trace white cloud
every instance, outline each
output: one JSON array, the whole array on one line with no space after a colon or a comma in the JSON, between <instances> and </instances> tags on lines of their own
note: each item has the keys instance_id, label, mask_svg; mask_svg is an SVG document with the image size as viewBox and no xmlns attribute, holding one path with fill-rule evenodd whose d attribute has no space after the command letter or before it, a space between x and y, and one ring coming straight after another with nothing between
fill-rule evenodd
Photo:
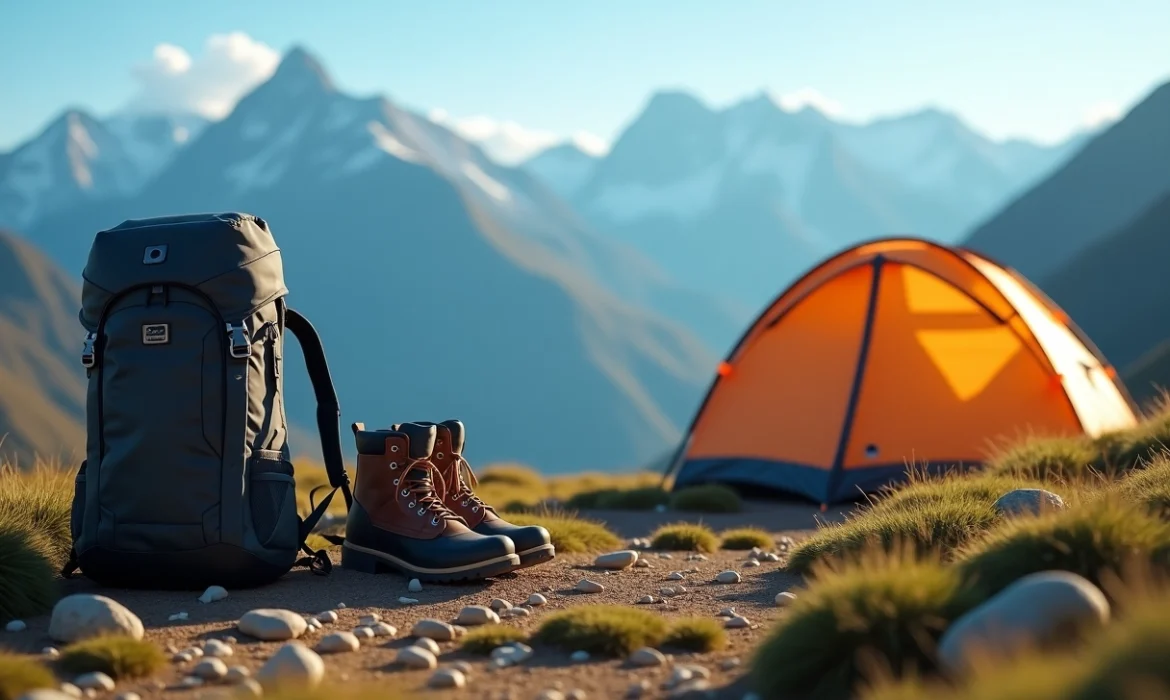
<instances>
[{"instance_id":1,"label":"white cloud","mask_svg":"<svg viewBox=\"0 0 1170 700\"><path fill-rule=\"evenodd\" d=\"M827 116L834 117L840 117L844 112L841 103L826 96L816 89L809 87L805 87L793 92L787 93L774 97L775 103L787 112L796 112L807 106L813 107Z\"/></svg>"},{"instance_id":2,"label":"white cloud","mask_svg":"<svg viewBox=\"0 0 1170 700\"><path fill-rule=\"evenodd\" d=\"M132 71L141 88L128 104L131 110L149 112L194 112L213 119L225 117L243 95L273 74L281 58L276 50L242 32L212 35L207 39L202 55L193 57L180 47L165 42L156 46L151 61L135 67Z\"/></svg>"},{"instance_id":3,"label":"white cloud","mask_svg":"<svg viewBox=\"0 0 1170 700\"><path fill-rule=\"evenodd\" d=\"M427 115L433 121L449 128L464 138L481 146L493 160L506 165L513 165L522 162L545 148L569 140L586 152L600 154L609 149L606 141L597 135L584 131L577 131L569 137L550 131L527 128L513 121L500 120L482 114L466 117L454 117L442 108L434 108Z\"/></svg>"},{"instance_id":4,"label":"white cloud","mask_svg":"<svg viewBox=\"0 0 1170 700\"><path fill-rule=\"evenodd\" d=\"M1084 111L1082 118L1082 122L1084 126L1094 129L1105 126L1114 122L1121 118L1122 114L1122 110L1121 106L1114 102L1105 101L1094 104Z\"/></svg>"}]
</instances>

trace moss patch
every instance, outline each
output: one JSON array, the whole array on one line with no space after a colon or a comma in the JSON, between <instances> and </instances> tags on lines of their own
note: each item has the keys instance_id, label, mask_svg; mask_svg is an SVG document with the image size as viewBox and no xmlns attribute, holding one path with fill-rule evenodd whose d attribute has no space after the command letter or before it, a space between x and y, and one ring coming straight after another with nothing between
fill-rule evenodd
<instances>
[{"instance_id":1,"label":"moss patch","mask_svg":"<svg viewBox=\"0 0 1170 700\"><path fill-rule=\"evenodd\" d=\"M163 667L167 661L163 651L150 642L120 635L110 635L91 638L75 643L63 649L58 664L73 675L97 671L105 673L115 680L148 676Z\"/></svg>"},{"instance_id":2,"label":"moss patch","mask_svg":"<svg viewBox=\"0 0 1170 700\"><path fill-rule=\"evenodd\" d=\"M745 527L724 531L721 535L721 548L727 550L750 550L757 547L764 550L768 550L774 547L774 541L772 535L768 531L758 528Z\"/></svg>"},{"instance_id":3,"label":"moss patch","mask_svg":"<svg viewBox=\"0 0 1170 700\"><path fill-rule=\"evenodd\" d=\"M726 646L727 642L726 633L721 622L714 619L703 617L689 617L673 620L670 624L669 629L661 643L662 646L691 652L707 652L717 650Z\"/></svg>"},{"instance_id":4,"label":"moss patch","mask_svg":"<svg viewBox=\"0 0 1170 700\"><path fill-rule=\"evenodd\" d=\"M733 513L742 511L742 500L736 491L723 485L713 484L687 487L670 494L669 507L674 510L688 512L719 513Z\"/></svg>"},{"instance_id":5,"label":"moss patch","mask_svg":"<svg viewBox=\"0 0 1170 700\"><path fill-rule=\"evenodd\" d=\"M651 545L653 549L680 551L713 552L719 547L719 539L711 529L702 525L682 522L660 526L651 536Z\"/></svg>"},{"instance_id":6,"label":"moss patch","mask_svg":"<svg viewBox=\"0 0 1170 700\"><path fill-rule=\"evenodd\" d=\"M500 624L490 624L474 628L467 632L462 638L460 644L461 649L470 653L487 655L496 648L515 642L525 642L529 636L520 629Z\"/></svg>"},{"instance_id":7,"label":"moss patch","mask_svg":"<svg viewBox=\"0 0 1170 700\"><path fill-rule=\"evenodd\" d=\"M655 613L626 606L614 605L590 605L576 607L555 613L546 618L534 637L535 641L559 647L567 651L583 650L593 654L613 657L626 655L643 646L657 646L667 634L667 622L663 617Z\"/></svg>"},{"instance_id":8,"label":"moss patch","mask_svg":"<svg viewBox=\"0 0 1170 700\"><path fill-rule=\"evenodd\" d=\"M29 691L37 689L56 689L58 684L53 674L45 665L31 658L10 653L0 652L0 700L15 700Z\"/></svg>"}]
</instances>

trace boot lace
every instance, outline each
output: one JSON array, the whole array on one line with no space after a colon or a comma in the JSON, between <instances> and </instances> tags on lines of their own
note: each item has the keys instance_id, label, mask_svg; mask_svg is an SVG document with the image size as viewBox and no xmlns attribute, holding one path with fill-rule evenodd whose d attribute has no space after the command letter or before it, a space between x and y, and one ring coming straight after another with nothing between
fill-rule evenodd
<instances>
[{"instance_id":1,"label":"boot lace","mask_svg":"<svg viewBox=\"0 0 1170 700\"><path fill-rule=\"evenodd\" d=\"M438 526L442 520L459 520L459 516L443 503L441 495L446 492L447 486L437 468L425 459L411 459L404 467L404 474L409 475L416 469L422 472L421 476L405 476L394 481L395 485L401 487L397 494L399 501L408 498L407 508L414 510L416 515L423 516L429 512L433 514L430 525ZM437 487L434 480L438 481Z\"/></svg>"},{"instance_id":2,"label":"boot lace","mask_svg":"<svg viewBox=\"0 0 1170 700\"><path fill-rule=\"evenodd\" d=\"M462 507L472 506L472 511L477 513L481 510L491 508L475 494L473 490L478 484L478 480L468 462L458 453L452 453L451 457L455 465L455 480L451 487L459 487L454 496L455 500L459 500Z\"/></svg>"}]
</instances>

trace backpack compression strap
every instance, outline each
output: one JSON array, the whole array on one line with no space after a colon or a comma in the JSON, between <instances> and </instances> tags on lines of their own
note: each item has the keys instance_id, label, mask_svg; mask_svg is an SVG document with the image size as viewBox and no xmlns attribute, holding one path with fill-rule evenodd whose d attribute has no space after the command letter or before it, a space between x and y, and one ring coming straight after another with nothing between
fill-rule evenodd
<instances>
[{"instance_id":1,"label":"backpack compression strap","mask_svg":"<svg viewBox=\"0 0 1170 700\"><path fill-rule=\"evenodd\" d=\"M317 403L317 422L325 466L332 490L312 511L302 522L300 528L300 548L308 554L309 558L298 561L297 565L307 565L315 573L326 575L333 567L325 551L316 551L306 545L307 538L324 514L337 490L341 490L348 510L353 504L348 475L345 469L340 439L340 408L319 335L306 318L292 308L286 308L286 327L296 338L302 350ZM332 543L340 545L345 538L332 536L323 536Z\"/></svg>"}]
</instances>

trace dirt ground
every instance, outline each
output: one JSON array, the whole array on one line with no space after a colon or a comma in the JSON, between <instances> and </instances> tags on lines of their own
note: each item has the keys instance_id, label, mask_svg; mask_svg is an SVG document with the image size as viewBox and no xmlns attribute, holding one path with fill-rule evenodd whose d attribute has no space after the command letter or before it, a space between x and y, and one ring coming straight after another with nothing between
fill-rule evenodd
<instances>
[{"instance_id":1,"label":"dirt ground","mask_svg":"<svg viewBox=\"0 0 1170 700\"><path fill-rule=\"evenodd\" d=\"M458 585L425 584L421 593L408 593L406 579L394 574L366 575L336 567L330 577L318 577L297 569L272 586L231 592L227 599L206 605L196 600L199 592L152 592L100 588L83 579L68 582L68 592L94 592L116 599L141 617L151 641L181 650L211 638L235 637L233 656L225 660L229 666L239 664L255 671L282 643L256 641L236 631L235 620L253 608L284 608L309 616L333 608L341 619L301 638L310 648L329 631L354 629L361 615L373 612L398 629L397 637L366 640L357 652L326 655L326 682L374 681L407 697L529 700L545 689L582 690L587 698L624 698L629 685L645 678L653 684L643 698L667 697L660 684L671 674L671 664L655 668L629 668L623 660L570 661L569 652L537 647L533 657L516 667L489 671L487 659L458 651L458 642L441 643L440 667L457 660L469 661L473 669L463 690L428 690L429 671L402 669L393 662L398 649L411 643L410 629L417 620L428 617L451 622L464 605L487 605L495 597L520 605L533 593L542 592L549 601L526 618L508 618L503 623L533 632L550 612L581 604L608 603L631 605L644 594L659 597L660 588L682 584L688 592L645 607L671 617L691 615L714 617L722 608L733 607L753 624L749 629L728 630L729 645L712 653L675 655L673 662L702 665L710 670L713 694L698 696L739 700L747 693L742 678L754 648L784 611L774 606L775 594L796 585L796 578L780 571L781 564L764 562L757 568L744 568L745 552L708 553L708 561L689 561L685 552L672 552L669 560L652 551L641 552L654 568L632 568L609 574L592 566L594 555L558 555L554 561L484 582ZM593 512L582 514L605 521L624 538L645 537L661 523L701 520L717 531L749 524L798 539L815 527L816 520L838 520L847 509L840 508L824 513L808 506L752 502L745 513L685 518L678 513ZM153 679L120 683L116 692L135 691L145 698L198 698L219 695L228 687L210 684L193 690L176 687L190 665L172 664ZM3 634L0 645L34 654L52 643L47 634L48 615L27 620L27 631ZM604 592L580 594L573 589L585 576L604 585ZM732 568L743 576L739 584L715 584L715 575ZM668 581L668 573L694 568L683 581ZM738 659L742 664L727 671L722 667L726 659ZM418 604L400 605L399 596L418 598ZM188 612L186 621L168 621L177 612Z\"/></svg>"}]
</instances>

